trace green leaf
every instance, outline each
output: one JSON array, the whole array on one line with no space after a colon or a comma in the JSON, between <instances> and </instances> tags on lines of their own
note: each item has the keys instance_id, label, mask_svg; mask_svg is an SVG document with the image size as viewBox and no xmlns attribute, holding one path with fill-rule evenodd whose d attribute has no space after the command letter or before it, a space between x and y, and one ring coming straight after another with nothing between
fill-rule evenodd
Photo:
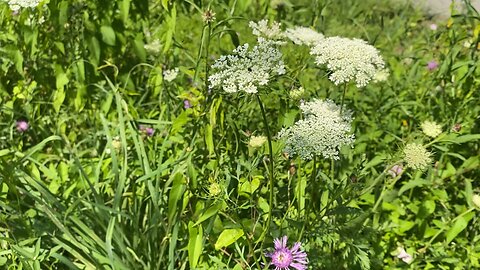
<instances>
[{"instance_id":1,"label":"green leaf","mask_svg":"<svg viewBox=\"0 0 480 270\"><path fill-rule=\"evenodd\" d=\"M169 194L168 209L168 219L170 223L173 221L173 217L177 211L177 205L182 199L184 193L186 189L186 181L182 174L178 173L173 176L173 184L172 189L171 189Z\"/></svg>"},{"instance_id":2,"label":"green leaf","mask_svg":"<svg viewBox=\"0 0 480 270\"><path fill-rule=\"evenodd\" d=\"M23 61L24 59L22 54L19 50L15 50L13 53L13 57L15 66L16 69L19 74L23 74L24 70L23 69Z\"/></svg>"},{"instance_id":3,"label":"green leaf","mask_svg":"<svg viewBox=\"0 0 480 270\"><path fill-rule=\"evenodd\" d=\"M420 179L415 179L408 182L401 187L399 191L398 196L399 196L404 193L404 192L416 187L418 187L431 184L430 181L419 178Z\"/></svg>"},{"instance_id":4,"label":"green leaf","mask_svg":"<svg viewBox=\"0 0 480 270\"><path fill-rule=\"evenodd\" d=\"M141 36L135 39L133 44L134 46L134 51L137 57L139 57L142 62L145 62L146 60L147 54L145 49L144 46L145 45L143 41Z\"/></svg>"},{"instance_id":5,"label":"green leaf","mask_svg":"<svg viewBox=\"0 0 480 270\"><path fill-rule=\"evenodd\" d=\"M238 191L240 193L244 193L251 194L257 190L260 185L260 177L255 177L250 181L246 181L241 184Z\"/></svg>"},{"instance_id":6,"label":"green leaf","mask_svg":"<svg viewBox=\"0 0 480 270\"><path fill-rule=\"evenodd\" d=\"M417 216L418 217L421 219L425 218L430 215L435 211L436 205L434 201L432 200L427 200L423 202L420 208L419 212Z\"/></svg>"},{"instance_id":7,"label":"green leaf","mask_svg":"<svg viewBox=\"0 0 480 270\"><path fill-rule=\"evenodd\" d=\"M0 266L2 266L6 265L6 264L8 261L9 260L5 257L4 256L0 256Z\"/></svg>"},{"instance_id":8,"label":"green leaf","mask_svg":"<svg viewBox=\"0 0 480 270\"><path fill-rule=\"evenodd\" d=\"M205 212L201 214L198 220L194 225L195 226L199 225L199 224L213 216L217 214L220 209L222 209L223 205L223 202L219 202L209 207Z\"/></svg>"},{"instance_id":9,"label":"green leaf","mask_svg":"<svg viewBox=\"0 0 480 270\"><path fill-rule=\"evenodd\" d=\"M111 26L109 26L103 25L105 26L101 26L100 31L102 35L102 38L103 42L111 46L114 46L116 42L116 39L115 32Z\"/></svg>"},{"instance_id":10,"label":"green leaf","mask_svg":"<svg viewBox=\"0 0 480 270\"><path fill-rule=\"evenodd\" d=\"M67 23L68 19L68 13L69 1L62 1L58 6L58 12L59 10L58 17L58 23L61 28Z\"/></svg>"},{"instance_id":11,"label":"green leaf","mask_svg":"<svg viewBox=\"0 0 480 270\"><path fill-rule=\"evenodd\" d=\"M100 59L101 50L100 48L100 44L97 38L92 36L88 43L88 47L90 54L89 60L92 62L95 67L98 66Z\"/></svg>"},{"instance_id":12,"label":"green leaf","mask_svg":"<svg viewBox=\"0 0 480 270\"><path fill-rule=\"evenodd\" d=\"M446 234L446 242L447 244L451 242L454 238L466 228L468 224L468 220L465 219L465 217L459 217L455 222L452 228L450 228Z\"/></svg>"},{"instance_id":13,"label":"green leaf","mask_svg":"<svg viewBox=\"0 0 480 270\"><path fill-rule=\"evenodd\" d=\"M0 157L11 154L13 151L9 149L4 149L0 150Z\"/></svg>"},{"instance_id":14,"label":"green leaf","mask_svg":"<svg viewBox=\"0 0 480 270\"><path fill-rule=\"evenodd\" d=\"M465 183L465 198L467 202L467 204L471 207L473 207L472 203L473 191L471 180L467 178L466 177L464 181Z\"/></svg>"},{"instance_id":15,"label":"green leaf","mask_svg":"<svg viewBox=\"0 0 480 270\"><path fill-rule=\"evenodd\" d=\"M53 105L56 112L58 113L60 109L60 108L63 103L65 99L65 88L64 90L65 85L67 85L69 81L68 76L64 73L60 71L58 72L56 76L56 86L57 88L54 95ZM58 71L60 69L57 69L57 73Z\"/></svg>"},{"instance_id":16,"label":"green leaf","mask_svg":"<svg viewBox=\"0 0 480 270\"><path fill-rule=\"evenodd\" d=\"M132 0L125 0L121 1L119 8L121 18L123 23L126 24L128 20L130 7L131 1Z\"/></svg>"},{"instance_id":17,"label":"green leaf","mask_svg":"<svg viewBox=\"0 0 480 270\"><path fill-rule=\"evenodd\" d=\"M174 3L173 5L169 15L166 16L166 26L167 30L163 36L162 38L163 38L164 43L163 52L167 52L171 46L171 45L173 41L173 36L175 32L176 24L176 7Z\"/></svg>"},{"instance_id":18,"label":"green leaf","mask_svg":"<svg viewBox=\"0 0 480 270\"><path fill-rule=\"evenodd\" d=\"M369 169L379 164L383 163L386 158L386 155L380 155L376 156L370 161L366 164L362 170L362 173L364 173Z\"/></svg>"},{"instance_id":19,"label":"green leaf","mask_svg":"<svg viewBox=\"0 0 480 270\"><path fill-rule=\"evenodd\" d=\"M206 124L205 131L205 143L206 143L209 154L209 156L214 156L215 152L214 150L213 133L213 129L211 125L210 124Z\"/></svg>"},{"instance_id":20,"label":"green leaf","mask_svg":"<svg viewBox=\"0 0 480 270\"><path fill-rule=\"evenodd\" d=\"M188 248L188 252L190 267L191 269L195 269L198 263L199 258L202 253L203 243L203 229L201 225L197 227L190 221L188 225L189 235Z\"/></svg>"},{"instance_id":21,"label":"green leaf","mask_svg":"<svg viewBox=\"0 0 480 270\"><path fill-rule=\"evenodd\" d=\"M63 87L68 84L69 80L68 76L64 73L60 71L56 76L56 87L57 89L61 88L65 88Z\"/></svg>"},{"instance_id":22,"label":"green leaf","mask_svg":"<svg viewBox=\"0 0 480 270\"><path fill-rule=\"evenodd\" d=\"M267 214L270 210L270 207L267 201L263 197L259 197L258 200L258 207L265 213L263 214Z\"/></svg>"},{"instance_id":23,"label":"green leaf","mask_svg":"<svg viewBox=\"0 0 480 270\"><path fill-rule=\"evenodd\" d=\"M241 229L225 229L220 235L215 244L215 249L218 250L222 248L226 247L234 243L241 237L244 235L244 231Z\"/></svg>"}]
</instances>

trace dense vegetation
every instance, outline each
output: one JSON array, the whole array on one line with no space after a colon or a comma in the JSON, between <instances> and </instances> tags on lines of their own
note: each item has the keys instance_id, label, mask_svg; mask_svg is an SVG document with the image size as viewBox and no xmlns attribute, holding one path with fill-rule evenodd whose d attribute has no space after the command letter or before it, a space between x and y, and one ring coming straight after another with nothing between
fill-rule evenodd
<instances>
[{"instance_id":1,"label":"dense vegetation","mask_svg":"<svg viewBox=\"0 0 480 270\"><path fill-rule=\"evenodd\" d=\"M466 9L443 21L433 21L403 1L347 0L214 0L24 1L0 1L0 267L10 269L306 269L304 255L308 256L308 269L480 269L480 123L478 54L480 49L480 14L465 1Z\"/></svg>"}]
</instances>

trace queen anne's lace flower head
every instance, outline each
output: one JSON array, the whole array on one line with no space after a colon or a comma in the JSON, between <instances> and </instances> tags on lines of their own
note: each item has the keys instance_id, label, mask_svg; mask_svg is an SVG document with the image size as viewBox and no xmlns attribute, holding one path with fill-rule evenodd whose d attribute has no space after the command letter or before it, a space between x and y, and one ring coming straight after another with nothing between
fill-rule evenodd
<instances>
[{"instance_id":1,"label":"queen anne's lace flower head","mask_svg":"<svg viewBox=\"0 0 480 270\"><path fill-rule=\"evenodd\" d=\"M480 209L480 195L476 194L475 193L472 197L472 202L475 206L476 207L479 209Z\"/></svg>"},{"instance_id":2,"label":"queen anne's lace flower head","mask_svg":"<svg viewBox=\"0 0 480 270\"><path fill-rule=\"evenodd\" d=\"M330 100L315 100L301 105L301 109L305 115L304 119L297 121L291 128L283 129L279 132L278 137L282 139L286 138L285 147L284 151L291 156L298 154L303 160L310 160L316 155L321 155L325 158L339 159L338 154L341 147L347 145L351 145L354 141L354 135L350 134L352 117L350 112L346 112L340 113L340 106L338 106Z\"/></svg>"},{"instance_id":3,"label":"queen anne's lace flower head","mask_svg":"<svg viewBox=\"0 0 480 270\"><path fill-rule=\"evenodd\" d=\"M405 146L404 151L404 158L406 162L408 167L415 169L423 170L428 167L431 163L432 161L431 156L432 154L428 151L426 149L423 145L415 143L410 143Z\"/></svg>"},{"instance_id":4,"label":"queen anne's lace flower head","mask_svg":"<svg viewBox=\"0 0 480 270\"><path fill-rule=\"evenodd\" d=\"M383 69L378 71L377 71L375 75L374 74L373 82L377 83L387 81L388 78L390 74L389 73L388 69Z\"/></svg>"},{"instance_id":5,"label":"queen anne's lace flower head","mask_svg":"<svg viewBox=\"0 0 480 270\"><path fill-rule=\"evenodd\" d=\"M430 137L434 138L441 134L442 133L442 129L440 125L433 121L424 121L421 125L422 130L424 134Z\"/></svg>"},{"instance_id":6,"label":"queen anne's lace flower head","mask_svg":"<svg viewBox=\"0 0 480 270\"><path fill-rule=\"evenodd\" d=\"M251 136L249 141L248 145L253 148L258 148L262 146L267 140L267 137L263 136Z\"/></svg>"},{"instance_id":7,"label":"queen anne's lace flower head","mask_svg":"<svg viewBox=\"0 0 480 270\"><path fill-rule=\"evenodd\" d=\"M304 27L300 27L296 26L298 27L290 28L286 29L285 34L286 37L296 44L301 45L313 46L324 39L323 35L310 28Z\"/></svg>"},{"instance_id":8,"label":"queen anne's lace flower head","mask_svg":"<svg viewBox=\"0 0 480 270\"><path fill-rule=\"evenodd\" d=\"M42 0L9 0L7 1L9 6L12 11L17 12L22 8L33 8L37 6L38 6L41 1Z\"/></svg>"},{"instance_id":9,"label":"queen anne's lace flower head","mask_svg":"<svg viewBox=\"0 0 480 270\"><path fill-rule=\"evenodd\" d=\"M249 26L252 30L252 33L256 36L274 40L278 39L282 39L284 37L284 33L281 29L281 24L275 21L273 21L269 26L268 20L262 20L258 22L249 21Z\"/></svg>"},{"instance_id":10,"label":"queen anne's lace flower head","mask_svg":"<svg viewBox=\"0 0 480 270\"><path fill-rule=\"evenodd\" d=\"M385 66L384 62L377 49L369 44L365 41L360 39L352 39L340 37L329 37L318 43L311 49L311 54L316 57L316 64L321 65L326 64L331 73L329 78L335 85L355 81L357 87L364 87L374 78L375 74Z\"/></svg>"},{"instance_id":11,"label":"queen anne's lace flower head","mask_svg":"<svg viewBox=\"0 0 480 270\"><path fill-rule=\"evenodd\" d=\"M179 70L178 68L173 68L175 69L165 70L163 72L163 76L165 81L171 82L172 81L177 77Z\"/></svg>"},{"instance_id":12,"label":"queen anne's lace flower head","mask_svg":"<svg viewBox=\"0 0 480 270\"><path fill-rule=\"evenodd\" d=\"M273 76L277 75L281 75L285 73L285 67L282 58L282 53L275 47L275 42L259 38L258 43L252 50L248 50L249 45L245 44L236 48L232 55L222 56L211 66L217 72L208 77L210 84L210 88L221 87L227 92L232 93L242 91L249 93L258 93L257 87L266 85Z\"/></svg>"}]
</instances>

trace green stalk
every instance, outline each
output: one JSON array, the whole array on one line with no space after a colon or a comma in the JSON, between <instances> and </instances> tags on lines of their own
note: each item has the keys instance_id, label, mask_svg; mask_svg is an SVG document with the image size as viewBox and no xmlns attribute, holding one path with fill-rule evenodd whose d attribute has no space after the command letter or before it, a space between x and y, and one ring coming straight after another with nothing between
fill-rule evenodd
<instances>
[{"instance_id":1,"label":"green stalk","mask_svg":"<svg viewBox=\"0 0 480 270\"><path fill-rule=\"evenodd\" d=\"M265 129L268 141L269 155L269 167L268 171L269 177L269 186L270 190L269 197L269 206L270 210L268 214L267 223L260 237L259 241L263 240L269 229L271 225L272 219L273 198L274 178L274 161L273 156L272 139L265 110L264 106L261 100L259 95L256 95L257 100L260 107L265 127ZM263 241L262 246L263 248Z\"/></svg>"},{"instance_id":2,"label":"green stalk","mask_svg":"<svg viewBox=\"0 0 480 270\"><path fill-rule=\"evenodd\" d=\"M347 83L344 83L343 92L341 102L340 116L342 114L343 110L345 96L347 88Z\"/></svg>"},{"instance_id":3,"label":"green stalk","mask_svg":"<svg viewBox=\"0 0 480 270\"><path fill-rule=\"evenodd\" d=\"M207 32L208 30L207 36L205 48L205 89L205 94L207 97L208 100L208 86L209 68L209 64L208 60L209 54L209 45L211 37L211 24L209 21Z\"/></svg>"},{"instance_id":4,"label":"green stalk","mask_svg":"<svg viewBox=\"0 0 480 270\"><path fill-rule=\"evenodd\" d=\"M302 209L299 207L299 214L303 210L304 210L304 216L305 220L304 222L298 238L299 240L302 239L304 233L307 225L309 221L309 212L314 206L313 198L313 194L315 194L317 190L316 180L317 170L317 162L316 155L314 155L313 160L313 167L312 172L310 177L311 185L313 185L312 194L312 196L309 202L309 204L306 204L305 209ZM300 183L299 194L300 195L301 185ZM299 196L298 200L300 200L300 196ZM300 207L300 201L299 204Z\"/></svg>"}]
</instances>

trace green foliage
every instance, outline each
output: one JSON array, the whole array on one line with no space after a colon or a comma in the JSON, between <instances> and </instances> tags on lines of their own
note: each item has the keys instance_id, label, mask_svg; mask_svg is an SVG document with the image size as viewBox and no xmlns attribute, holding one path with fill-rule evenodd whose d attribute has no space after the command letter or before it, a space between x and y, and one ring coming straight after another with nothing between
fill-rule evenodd
<instances>
[{"instance_id":1,"label":"green foliage","mask_svg":"<svg viewBox=\"0 0 480 270\"><path fill-rule=\"evenodd\" d=\"M245 0L205 1L135 1L52 0L13 13L6 2L0 2L0 251L0 268L13 269L259 269L270 260L265 254L273 250L273 239L287 235L291 241L300 241L309 258L309 269L472 269L480 267L479 203L473 199L480 193L480 142L478 61L480 16L472 7L438 24L434 32L428 26L434 22L409 6L395 1L316 0L286 1ZM274 135L300 118L299 99L327 98L342 103L342 89L329 82L327 69L317 67L307 49L289 43L282 47L287 74L274 80L256 96L243 93L229 94L207 86L213 60L244 43L256 43L247 22L265 19L280 21L284 27L307 26L329 36L360 37L379 49L391 74L386 82L372 83L363 89L346 84L345 106L353 111L354 149L342 149L339 162L315 158L311 162L283 155L283 143ZM433 163L425 172L405 168L402 174L391 177L388 171L394 164L402 164L404 144L422 142L432 154ZM436 139L424 136L419 125L427 119L441 124L443 132ZM257 148L248 144L251 136L270 136L265 144ZM414 258L410 264L401 261L398 248L403 248ZM216 13L214 22L204 22L201 15L209 9ZM25 119L30 126L24 132L16 130L16 121ZM167 80L164 71L179 69L176 79ZM290 90L305 88L298 99L289 96ZM427 63L435 59L439 68L428 71Z\"/></svg>"}]
</instances>

